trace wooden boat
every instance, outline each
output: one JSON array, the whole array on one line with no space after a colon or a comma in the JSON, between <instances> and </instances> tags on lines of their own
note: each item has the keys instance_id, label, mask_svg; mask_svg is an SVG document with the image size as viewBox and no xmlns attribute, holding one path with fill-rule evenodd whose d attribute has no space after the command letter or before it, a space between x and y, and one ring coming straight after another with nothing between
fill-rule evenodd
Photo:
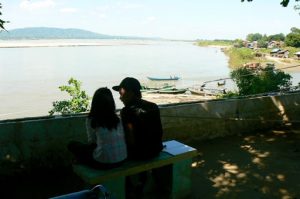
<instances>
[{"instance_id":1,"label":"wooden boat","mask_svg":"<svg viewBox=\"0 0 300 199\"><path fill-rule=\"evenodd\" d=\"M188 89L191 93L191 94L195 95L204 96L215 96L218 94L214 93L205 91L201 89L194 89L190 88Z\"/></svg>"},{"instance_id":2,"label":"wooden boat","mask_svg":"<svg viewBox=\"0 0 300 199\"><path fill-rule=\"evenodd\" d=\"M186 89L178 89L175 88L171 89L162 89L157 91L157 93L162 94L182 94L186 92L188 90Z\"/></svg>"},{"instance_id":3,"label":"wooden boat","mask_svg":"<svg viewBox=\"0 0 300 199\"><path fill-rule=\"evenodd\" d=\"M225 80L221 82L217 82L217 85L220 86L224 86L226 84Z\"/></svg>"},{"instance_id":4,"label":"wooden boat","mask_svg":"<svg viewBox=\"0 0 300 199\"><path fill-rule=\"evenodd\" d=\"M170 89L174 89L175 87L172 85L164 85L166 86L158 87L154 87L142 86L141 92L155 93L156 92L160 90Z\"/></svg>"},{"instance_id":5,"label":"wooden boat","mask_svg":"<svg viewBox=\"0 0 300 199\"><path fill-rule=\"evenodd\" d=\"M191 94L195 95L206 96L206 92L202 90L198 90L190 89L188 90L192 93Z\"/></svg>"},{"instance_id":6,"label":"wooden boat","mask_svg":"<svg viewBox=\"0 0 300 199\"><path fill-rule=\"evenodd\" d=\"M155 81L170 81L177 80L181 79L177 76L171 76L167 78L150 77L146 77L150 80Z\"/></svg>"}]
</instances>

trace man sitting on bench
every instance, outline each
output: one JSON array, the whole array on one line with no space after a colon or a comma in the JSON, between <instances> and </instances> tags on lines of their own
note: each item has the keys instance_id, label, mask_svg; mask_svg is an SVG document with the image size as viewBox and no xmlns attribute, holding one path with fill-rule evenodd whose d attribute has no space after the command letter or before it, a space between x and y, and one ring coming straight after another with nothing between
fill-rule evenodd
<instances>
[{"instance_id":1,"label":"man sitting on bench","mask_svg":"<svg viewBox=\"0 0 300 199\"><path fill-rule=\"evenodd\" d=\"M112 89L119 92L121 101L123 102L125 106L121 111L121 118L123 123L127 145L128 159L135 160L145 160L153 158L159 155L159 154L163 148L162 141L162 135L163 133L159 110L158 106L154 103L143 100L140 89L141 89L141 85L137 79L131 77L127 77L121 81L120 86L114 86ZM147 172L143 172L134 176L130 176L126 177L126 198L142 198L143 190L145 184L147 180ZM162 198L168 198L171 194L171 179L166 181L166 177L160 174L172 173L172 165L167 166L152 170L152 175L159 192L163 194Z\"/></svg>"}]
</instances>

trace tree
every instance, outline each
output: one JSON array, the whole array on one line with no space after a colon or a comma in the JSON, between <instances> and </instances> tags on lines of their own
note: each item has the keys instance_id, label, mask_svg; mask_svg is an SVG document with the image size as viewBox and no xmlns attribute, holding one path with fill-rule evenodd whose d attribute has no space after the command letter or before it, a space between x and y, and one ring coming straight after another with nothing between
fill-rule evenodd
<instances>
[{"instance_id":1,"label":"tree","mask_svg":"<svg viewBox=\"0 0 300 199\"><path fill-rule=\"evenodd\" d=\"M300 29L296 28L297 27L292 27L291 29L291 33L300 34Z\"/></svg>"},{"instance_id":2,"label":"tree","mask_svg":"<svg viewBox=\"0 0 300 199\"><path fill-rule=\"evenodd\" d=\"M290 0L281 0L281 3L280 3L283 7L287 7L290 2ZM295 10L300 10L300 4L296 4L294 7ZM252 2L254 0L247 0L248 2ZM299 2L300 0L295 0L295 2ZM246 0L241 0L241 2L244 2Z\"/></svg>"},{"instance_id":3,"label":"tree","mask_svg":"<svg viewBox=\"0 0 300 199\"><path fill-rule=\"evenodd\" d=\"M241 48L245 46L243 40L239 39L236 39L235 41L234 39L233 46L237 48Z\"/></svg>"},{"instance_id":4,"label":"tree","mask_svg":"<svg viewBox=\"0 0 300 199\"><path fill-rule=\"evenodd\" d=\"M291 0L282 0L280 4L284 7L287 7L290 1ZM248 2L252 2L254 0L247 0ZM246 0L241 0L241 2L244 2ZM300 1L300 0L295 0L295 2L296 2Z\"/></svg>"},{"instance_id":5,"label":"tree","mask_svg":"<svg viewBox=\"0 0 300 199\"><path fill-rule=\"evenodd\" d=\"M270 35L268 37L268 41L284 41L285 39L285 35L282 33L278 34Z\"/></svg>"},{"instance_id":6,"label":"tree","mask_svg":"<svg viewBox=\"0 0 300 199\"><path fill-rule=\"evenodd\" d=\"M8 23L8 21L5 21L0 18L0 31L3 30L5 30L4 25L6 23ZM0 16L2 15L1 8L2 10L2 5L0 2Z\"/></svg>"},{"instance_id":7,"label":"tree","mask_svg":"<svg viewBox=\"0 0 300 199\"><path fill-rule=\"evenodd\" d=\"M261 39L257 40L257 46L260 48L267 48L268 44L268 38L266 34L264 34Z\"/></svg>"},{"instance_id":8,"label":"tree","mask_svg":"<svg viewBox=\"0 0 300 199\"><path fill-rule=\"evenodd\" d=\"M68 81L68 85L63 85L58 88L62 91L66 91L71 97L71 99L69 100L57 101L53 102L53 109L49 111L49 114L52 115L55 113L58 113L63 115L66 114L71 114L83 112L88 111L89 107L89 101L90 99L86 92L81 90L81 82L73 78L72 78Z\"/></svg>"},{"instance_id":9,"label":"tree","mask_svg":"<svg viewBox=\"0 0 300 199\"><path fill-rule=\"evenodd\" d=\"M298 47L300 47L300 29L294 27L292 28L291 29L291 33L289 33L286 37L285 42L287 46Z\"/></svg>"},{"instance_id":10,"label":"tree","mask_svg":"<svg viewBox=\"0 0 300 199\"><path fill-rule=\"evenodd\" d=\"M260 48L267 48L268 46L268 41L264 39L260 39L262 40L258 40L257 47Z\"/></svg>"},{"instance_id":11,"label":"tree","mask_svg":"<svg viewBox=\"0 0 300 199\"><path fill-rule=\"evenodd\" d=\"M262 40L263 35L259 33L251 33L247 35L246 39L251 42L260 40L261 38Z\"/></svg>"},{"instance_id":12,"label":"tree","mask_svg":"<svg viewBox=\"0 0 300 199\"><path fill-rule=\"evenodd\" d=\"M274 68L274 66L268 66L264 68L256 71L252 70L254 69L244 68L240 68L235 70L231 72L231 77L237 85L239 92L238 94L241 96L245 95L249 95L269 92L273 92L283 90L290 90L291 88L291 76L288 74Z\"/></svg>"}]
</instances>

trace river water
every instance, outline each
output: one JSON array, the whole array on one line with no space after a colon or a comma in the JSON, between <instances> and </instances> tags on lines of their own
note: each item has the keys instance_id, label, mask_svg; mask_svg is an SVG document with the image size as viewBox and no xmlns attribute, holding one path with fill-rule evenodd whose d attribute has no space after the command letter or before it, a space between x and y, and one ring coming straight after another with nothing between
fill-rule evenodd
<instances>
[{"instance_id":1,"label":"river water","mask_svg":"<svg viewBox=\"0 0 300 199\"><path fill-rule=\"evenodd\" d=\"M70 77L74 77L82 82L82 87L91 97L96 89L100 87L106 86L110 88L114 85L118 84L125 77L129 76L137 78L144 84L152 83L147 80L147 76L160 77L178 76L182 78L175 84L178 88L191 86L203 83L204 81L227 77L229 76L228 59L218 48L210 47L199 47L190 42L152 41L113 41L109 40L105 41L101 40L101 45L89 46L73 46L56 47L55 45L50 47L29 47L7 48L0 48L0 119L7 119L47 115L52 106L52 102L57 100L66 99L67 95L58 90L58 86L66 84ZM114 95L118 109L122 107L122 103L118 100L118 93L114 92ZM89 41L85 40L75 42L83 44ZM37 41L28 41L29 44ZM90 41L92 44L96 41ZM56 42L51 41L52 44Z\"/></svg>"}]
</instances>

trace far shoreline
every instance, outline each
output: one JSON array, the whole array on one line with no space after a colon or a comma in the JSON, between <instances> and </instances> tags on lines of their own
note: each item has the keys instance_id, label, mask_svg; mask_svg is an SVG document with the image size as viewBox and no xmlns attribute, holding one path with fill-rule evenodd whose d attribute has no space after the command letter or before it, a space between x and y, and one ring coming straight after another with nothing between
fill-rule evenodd
<instances>
[{"instance_id":1,"label":"far shoreline","mask_svg":"<svg viewBox=\"0 0 300 199\"><path fill-rule=\"evenodd\" d=\"M289 73L299 73L300 71L300 61L293 58L280 58L268 56L267 57L266 55L265 60L263 60L255 58L248 60L244 64L253 62L258 62L262 64L270 63L274 63L275 64L275 68L279 70L282 70ZM230 55L227 51L234 46L230 45L225 45L227 44L221 45L223 44L218 44L218 42L212 42L206 41L208 42L199 42L194 45L198 45L200 47L207 47L218 48L229 58L229 62L228 64L230 69L234 69L238 68L237 66L230 64L230 60L231 60L233 55Z\"/></svg>"},{"instance_id":2,"label":"far shoreline","mask_svg":"<svg viewBox=\"0 0 300 199\"><path fill-rule=\"evenodd\" d=\"M160 40L138 40L116 39L83 39L39 39L35 40L32 39L28 40L0 40L0 48L24 48L45 47L78 47L99 46L112 46L133 45L149 45L156 42L163 42Z\"/></svg>"}]
</instances>

